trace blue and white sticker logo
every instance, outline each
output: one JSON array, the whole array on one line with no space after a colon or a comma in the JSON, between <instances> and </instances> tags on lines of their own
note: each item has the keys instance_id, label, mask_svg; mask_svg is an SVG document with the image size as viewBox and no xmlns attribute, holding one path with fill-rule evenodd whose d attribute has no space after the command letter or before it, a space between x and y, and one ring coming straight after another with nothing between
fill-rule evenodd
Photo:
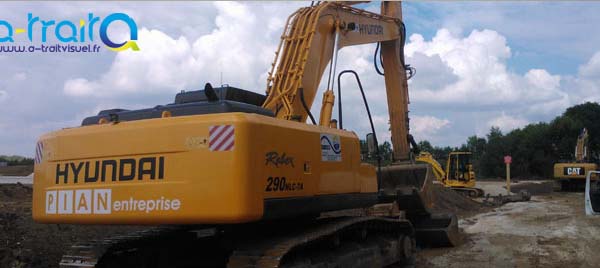
<instances>
[{"instance_id":1,"label":"blue and white sticker logo","mask_svg":"<svg viewBox=\"0 0 600 268\"><path fill-rule=\"evenodd\" d=\"M320 134L320 142L322 157L322 161L329 162L338 162L342 161L342 156L341 141L339 135L325 134Z\"/></svg>"}]
</instances>

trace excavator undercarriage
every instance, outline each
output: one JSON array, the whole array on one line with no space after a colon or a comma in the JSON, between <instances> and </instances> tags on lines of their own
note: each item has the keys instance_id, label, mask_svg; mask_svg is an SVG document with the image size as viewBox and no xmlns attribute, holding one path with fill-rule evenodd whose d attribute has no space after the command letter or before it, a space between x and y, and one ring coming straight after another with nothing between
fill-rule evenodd
<instances>
[{"instance_id":1,"label":"excavator undercarriage","mask_svg":"<svg viewBox=\"0 0 600 268\"><path fill-rule=\"evenodd\" d=\"M430 167L422 164L405 164L381 168L380 179L383 186L378 204L373 208L354 209L325 213L317 218L309 217L266 221L247 224L208 226L183 225L152 228L127 235L80 243L73 246L62 258L59 267L226 267L230 268L271 267L383 267L393 264L413 264L417 247L438 247L457 246L460 242L457 217L453 214L434 212L431 207L432 200Z\"/></svg>"},{"instance_id":2,"label":"excavator undercarriage","mask_svg":"<svg viewBox=\"0 0 600 268\"><path fill-rule=\"evenodd\" d=\"M265 222L239 226L200 227L190 226L155 228L125 236L90 242L75 245L61 260L60 267L226 267L230 268L265 267L382 267L397 263L413 263L416 251L415 236L410 221L395 218L339 216L314 220L304 220Z\"/></svg>"}]
</instances>

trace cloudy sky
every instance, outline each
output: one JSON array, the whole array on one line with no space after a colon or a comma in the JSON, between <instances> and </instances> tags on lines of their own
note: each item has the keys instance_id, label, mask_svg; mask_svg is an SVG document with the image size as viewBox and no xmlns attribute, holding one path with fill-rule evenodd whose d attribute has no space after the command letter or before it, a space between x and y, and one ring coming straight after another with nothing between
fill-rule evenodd
<instances>
[{"instance_id":1,"label":"cloudy sky","mask_svg":"<svg viewBox=\"0 0 600 268\"><path fill-rule=\"evenodd\" d=\"M45 132L79 125L84 117L96 114L99 110L119 107L133 109L170 103L179 90L201 89L205 82L222 83L262 93L265 89L266 75L274 54L285 20L290 13L310 2L258 2L246 3L224 2L190 2L166 3L112 2L104 3L82 2L69 3L33 2L18 3L2 2L0 10L0 20L8 21L16 27L27 28L27 12L44 19L80 21L91 12L100 17L116 12L127 13L136 21L140 30L138 45L141 51L116 53L103 48L100 53L0 53L0 154L15 154L33 156L35 140ZM598 101L600 95L600 3L590 2L564 3L560 2L468 2L404 2L403 9L409 37L405 50L407 63L416 68L417 74L409 83L411 102L411 131L417 140L427 139L436 145L461 145L469 135L485 135L491 126L497 126L506 131L534 122L550 120L570 106L586 101ZM378 125L380 139L389 139L385 90L382 77L376 74L371 61L375 46L365 45L341 49L338 70L353 69L360 74ZM363 109L346 110L345 128L355 130L361 137L367 132L368 124ZM359 94L344 96L345 107L362 106ZM109 29L112 34L124 36L126 27L116 24ZM379 2L360 5L375 12L379 9ZM7 35L6 29L0 26L0 37ZM355 87L350 80L343 83L344 87ZM318 114L318 105L313 105L313 113Z\"/></svg>"}]
</instances>

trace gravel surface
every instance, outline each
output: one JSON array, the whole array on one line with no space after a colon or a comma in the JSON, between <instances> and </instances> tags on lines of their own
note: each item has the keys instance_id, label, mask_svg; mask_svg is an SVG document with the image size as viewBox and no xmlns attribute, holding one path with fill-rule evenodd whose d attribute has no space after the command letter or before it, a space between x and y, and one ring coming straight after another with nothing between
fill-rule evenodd
<instances>
[{"instance_id":1,"label":"gravel surface","mask_svg":"<svg viewBox=\"0 0 600 268\"><path fill-rule=\"evenodd\" d=\"M587 217L584 213L584 198L583 193L570 193L556 192L532 197L532 201L526 202L510 203L483 213L468 217L464 217L458 222L466 237L466 243L454 248L428 249L420 251L418 255L418 267L562 267L598 267L600 260L600 218ZM503 186L503 182L485 182L487 188L495 188L500 192Z\"/></svg>"}]
</instances>

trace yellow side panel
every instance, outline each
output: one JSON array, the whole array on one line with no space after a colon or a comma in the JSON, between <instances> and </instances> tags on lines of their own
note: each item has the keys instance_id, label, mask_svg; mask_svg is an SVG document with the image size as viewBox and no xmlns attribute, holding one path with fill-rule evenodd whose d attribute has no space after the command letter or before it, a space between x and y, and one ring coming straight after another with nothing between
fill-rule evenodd
<instances>
[{"instance_id":1,"label":"yellow side panel","mask_svg":"<svg viewBox=\"0 0 600 268\"><path fill-rule=\"evenodd\" d=\"M151 119L66 129L47 134L40 138L42 161L35 166L33 216L36 221L51 223L126 224L208 224L249 222L262 219L264 199L351 193L374 193L377 187L374 167L360 164L359 143L355 133L282 120L259 115L239 113L228 113Z\"/></svg>"},{"instance_id":2,"label":"yellow side panel","mask_svg":"<svg viewBox=\"0 0 600 268\"><path fill-rule=\"evenodd\" d=\"M585 180L588 171L597 170L597 165L593 163L558 163L554 165L554 179L580 179ZM594 173L592 179L597 178Z\"/></svg>"}]
</instances>

